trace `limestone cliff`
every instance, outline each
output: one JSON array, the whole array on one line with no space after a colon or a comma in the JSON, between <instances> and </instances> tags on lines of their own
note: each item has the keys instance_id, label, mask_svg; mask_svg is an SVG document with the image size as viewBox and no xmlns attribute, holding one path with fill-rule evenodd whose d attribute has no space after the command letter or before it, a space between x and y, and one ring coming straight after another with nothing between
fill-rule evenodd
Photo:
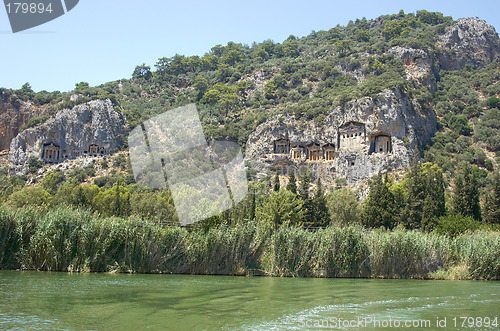
<instances>
[{"instance_id":1,"label":"limestone cliff","mask_svg":"<svg viewBox=\"0 0 500 331\"><path fill-rule=\"evenodd\" d=\"M493 26L477 18L463 18L457 20L438 41L438 45L440 48L439 59L441 68L447 70L458 70L462 68L467 64L475 66L484 66L495 60L500 59L500 42L499 37Z\"/></svg>"},{"instance_id":2,"label":"limestone cliff","mask_svg":"<svg viewBox=\"0 0 500 331\"><path fill-rule=\"evenodd\" d=\"M48 109L37 108L33 107L31 103L20 101L13 103L0 97L0 151L9 149L10 144L12 139L19 133L20 129L23 125L28 123L31 118L42 116L48 114Z\"/></svg>"},{"instance_id":3,"label":"limestone cliff","mask_svg":"<svg viewBox=\"0 0 500 331\"><path fill-rule=\"evenodd\" d=\"M45 123L23 131L12 140L10 148L9 162L12 170L16 173L25 173L27 169L27 162L30 157L42 159L46 163L57 163L69 159L83 157L104 155L117 150L123 145L123 140L128 129L125 115L120 111L115 109L110 100L96 100L76 106L71 109L64 109L48 119Z\"/></svg>"},{"instance_id":4,"label":"limestone cliff","mask_svg":"<svg viewBox=\"0 0 500 331\"><path fill-rule=\"evenodd\" d=\"M416 104L412 104L407 95L397 91L386 90L375 98L367 97L347 103L344 107L337 107L331 110L322 123L317 124L313 121L299 121L292 115L276 115L259 126L250 136L246 145L246 159L251 169L256 170L258 179L277 170L284 175L289 174L292 169L296 172L308 170L313 180L319 177L325 182L331 183L338 178L345 178L349 184L355 185L377 173L391 168L397 170L409 166L411 159L418 144L426 142L436 132L436 117L433 111L424 111Z\"/></svg>"},{"instance_id":5,"label":"limestone cliff","mask_svg":"<svg viewBox=\"0 0 500 331\"><path fill-rule=\"evenodd\" d=\"M444 34L438 37L436 52L431 52L430 50L416 49L409 47L396 46L389 49L387 52L393 54L402 60L407 75L407 79L417 85L423 85L431 87L431 91L435 91L435 82L431 77L440 70L460 70L466 65L470 65L474 67L482 67L487 65L492 62L500 59L500 40L498 35L493 26L480 19L474 18L462 18L453 23Z\"/></svg>"},{"instance_id":6,"label":"limestone cliff","mask_svg":"<svg viewBox=\"0 0 500 331\"><path fill-rule=\"evenodd\" d=\"M325 120L321 123L297 120L293 115L278 115L269 119L258 127L250 136L246 145L246 159L251 168L257 171L258 178L271 174L277 170L285 176L293 169L296 173L307 169L313 179L320 177L327 182L332 182L338 178L345 178L349 184L356 185L380 171L403 169L409 165L418 145L427 142L436 131L436 115L432 109L424 110L403 92L386 90L375 98L367 97L349 102L344 106L331 109ZM406 79L414 86L429 86L432 93L436 90L436 82L434 76L440 70L461 70L465 65L484 66L500 58L500 40L494 28L482 20L475 18L464 18L456 21L438 37L435 50L396 46L386 51L401 59L406 73Z\"/></svg>"}]
</instances>

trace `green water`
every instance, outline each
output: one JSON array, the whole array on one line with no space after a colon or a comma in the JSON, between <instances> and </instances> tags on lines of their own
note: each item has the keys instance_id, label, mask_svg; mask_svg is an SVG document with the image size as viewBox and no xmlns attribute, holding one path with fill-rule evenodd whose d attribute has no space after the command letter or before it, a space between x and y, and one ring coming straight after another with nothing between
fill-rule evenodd
<instances>
[{"instance_id":1,"label":"green water","mask_svg":"<svg viewBox=\"0 0 500 331\"><path fill-rule=\"evenodd\" d=\"M335 321L349 321L368 318L380 321L430 320L431 329L436 329L436 318L442 320L446 317L447 328L453 326L453 318L457 317L457 325L461 316L500 318L500 282L462 281L434 281L355 279L308 279L177 275L77 274L33 272L0 271L0 329L65 329L69 330L92 329L100 330L105 329L136 330L148 328L177 330L202 329L246 330L319 329L314 327L321 325L335 328ZM358 329L373 329L373 324L358 325ZM490 326L494 330L500 327Z\"/></svg>"}]
</instances>

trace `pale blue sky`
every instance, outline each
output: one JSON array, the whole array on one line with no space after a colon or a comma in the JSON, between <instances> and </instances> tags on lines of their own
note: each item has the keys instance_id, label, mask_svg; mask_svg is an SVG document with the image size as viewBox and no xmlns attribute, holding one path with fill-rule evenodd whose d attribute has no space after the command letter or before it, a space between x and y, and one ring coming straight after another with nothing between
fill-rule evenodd
<instances>
[{"instance_id":1,"label":"pale blue sky","mask_svg":"<svg viewBox=\"0 0 500 331\"><path fill-rule=\"evenodd\" d=\"M0 87L20 88L23 83L30 82L34 90L65 91L71 90L77 82L86 81L93 86L121 78L129 78L136 65L145 63L153 67L159 57L172 57L176 54L191 55L203 55L213 46L231 41L249 44L270 39L280 43L291 34L298 36L308 35L312 30L326 30L338 24L345 25L350 20L365 17L369 19L380 15L397 13L401 8L407 13L423 9L440 12L455 19L463 17L479 17L499 29L500 25L500 0L472 1L429 0L413 1L323 1L319 0L299 1L266 0L243 1L204 0L200 1L140 0L82 0L74 9L58 19L24 32L12 34L5 10L0 7Z\"/></svg>"}]
</instances>

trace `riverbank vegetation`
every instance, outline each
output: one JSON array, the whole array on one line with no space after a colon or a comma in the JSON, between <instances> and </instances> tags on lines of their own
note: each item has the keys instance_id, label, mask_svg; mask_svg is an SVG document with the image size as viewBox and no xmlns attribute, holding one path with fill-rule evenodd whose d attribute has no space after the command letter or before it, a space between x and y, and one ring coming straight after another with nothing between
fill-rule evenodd
<instances>
[{"instance_id":1,"label":"riverbank vegetation","mask_svg":"<svg viewBox=\"0 0 500 331\"><path fill-rule=\"evenodd\" d=\"M494 175L485 201L481 204L477 176L471 165L465 162L459 165L451 190L447 190L442 169L431 163L414 164L398 181L391 173L379 174L370 180L367 198L360 202L356 193L341 184L327 194L320 180L312 184L307 174L292 175L285 185L277 174L258 182L249 182L249 194L236 207L188 227L179 227L172 196L168 190L151 190L137 186L130 178L130 167L123 155L110 162L120 171L113 176L93 178L93 184L84 181L93 173L92 166L67 172L55 171L45 176L38 185L25 186L21 177L3 176L0 181L4 192L0 209L0 268L62 271L220 274L235 275L258 274L276 276L417 278L460 279L498 279L500 275L500 175Z\"/></svg>"},{"instance_id":2,"label":"riverbank vegetation","mask_svg":"<svg viewBox=\"0 0 500 331\"><path fill-rule=\"evenodd\" d=\"M48 170L39 159L29 159L29 175L9 176L7 167L0 168L0 268L73 271L197 273L204 274L242 274L253 273L278 276L499 279L500 164L500 62L496 60L483 67L467 64L460 70L441 70L437 65L428 77L432 84L419 84L408 80L403 61L388 50L395 46L410 47L430 55L437 52L437 41L453 23L452 18L423 10L416 13L385 15L373 20L361 19L302 37L289 36L282 44L268 40L250 46L232 42L215 46L202 57L178 55L160 58L152 70L147 64L136 66L131 78L92 87L81 81L72 92L34 92L27 83L19 90L0 89L0 101L19 107L26 102L47 108L48 114L93 99L110 98L126 115L131 128L171 108L193 102L197 104L206 137L234 141L244 147L249 135L263 121L276 114L294 114L296 118L321 122L332 108L365 96L375 97L386 88L408 94L414 108L437 115L437 132L429 142L421 144L416 152L421 162L397 173L390 171L373 177L362 192L352 192L345 178L338 178L334 186L324 187L321 181L311 182L307 174L299 173L285 177L270 173L257 183L250 168L248 174L250 187L248 196L234 208L188 228L180 228L173 200L169 190L151 190L135 184L127 153L123 152L68 170ZM31 119L22 129L38 125L49 118L45 115Z\"/></svg>"},{"instance_id":3,"label":"riverbank vegetation","mask_svg":"<svg viewBox=\"0 0 500 331\"><path fill-rule=\"evenodd\" d=\"M380 229L370 231L360 226L333 226L312 231L294 227L275 228L259 221L242 222L236 226L221 225L209 228L195 228L165 227L137 218L102 217L89 211L60 207L48 210L38 207L31 207L12 210L0 208L0 268L59 271L94 272L125 272L236 275L258 274L271 276L409 278L454 279L479 279L488 280L500 278L500 237L498 232L483 230L461 234L455 237L413 230L409 231L399 227L391 231Z\"/></svg>"}]
</instances>

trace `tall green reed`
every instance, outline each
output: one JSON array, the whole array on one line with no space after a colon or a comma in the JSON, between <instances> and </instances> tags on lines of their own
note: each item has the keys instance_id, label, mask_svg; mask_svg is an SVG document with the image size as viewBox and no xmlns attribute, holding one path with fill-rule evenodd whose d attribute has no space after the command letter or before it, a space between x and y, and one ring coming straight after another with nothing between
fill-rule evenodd
<instances>
[{"instance_id":1,"label":"tall green reed","mask_svg":"<svg viewBox=\"0 0 500 331\"><path fill-rule=\"evenodd\" d=\"M500 279L500 232L480 231L464 234L452 239L447 236L400 229L392 231L371 231L355 226L337 226L311 231L290 227L275 228L267 224L252 221L233 226L222 225L205 230L195 229L189 230L177 227L163 228L154 223L137 218L102 217L88 211L60 206L49 210L32 207L12 210L0 207L0 269L30 269L54 271L101 272L177 273L227 275L246 275L256 269L263 275L298 277L363 277L408 278L485 279Z\"/></svg>"}]
</instances>

